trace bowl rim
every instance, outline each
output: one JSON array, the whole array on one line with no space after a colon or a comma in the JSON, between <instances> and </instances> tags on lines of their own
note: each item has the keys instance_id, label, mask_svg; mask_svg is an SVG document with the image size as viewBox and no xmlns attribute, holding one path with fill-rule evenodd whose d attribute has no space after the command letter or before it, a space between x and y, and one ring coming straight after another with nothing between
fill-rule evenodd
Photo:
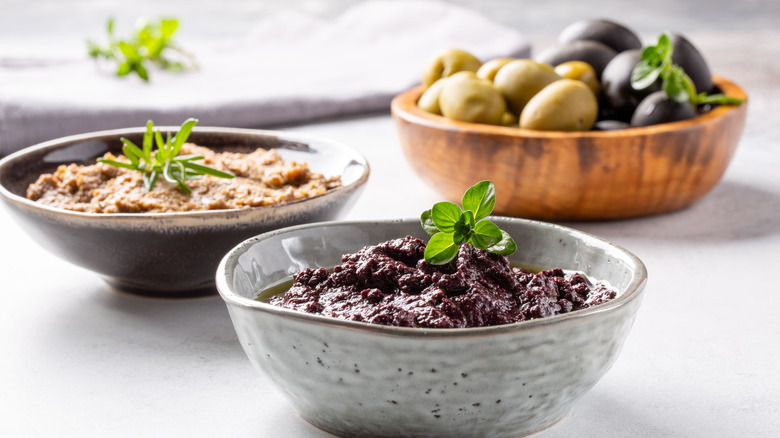
<instances>
[{"instance_id":1,"label":"bowl rim","mask_svg":"<svg viewBox=\"0 0 780 438\"><path fill-rule=\"evenodd\" d=\"M257 211L266 211L286 208L312 200L331 196L335 194L356 189L368 180L370 173L370 166L364 155L356 149L339 142L319 136L294 132L275 130L206 126L195 126L192 131L196 133L204 133L231 134L243 136L256 136L275 137L281 140L324 143L350 153L355 161L363 170L352 183L342 185L315 196L280 204L239 209L202 210L178 212L136 213L95 213L75 211L54 207L33 201L12 192L0 183L0 199L31 209L81 220L94 220L103 222L115 220L127 220L131 218L136 221L148 221L163 218L169 219L180 218L204 219L217 216L247 214ZM0 170L26 155L46 149L54 150L74 143L102 137L118 136L143 133L147 130L144 126L97 131L66 136L50 140L21 149L0 159ZM175 132L181 128L177 126L160 126L154 128L166 132Z\"/></svg>"},{"instance_id":2,"label":"bowl rim","mask_svg":"<svg viewBox=\"0 0 780 438\"><path fill-rule=\"evenodd\" d=\"M499 225L506 222L521 222L533 227L541 227L568 234L586 241L590 244L610 249L619 253L634 270L634 278L615 299L593 307L558 315L508 324L484 327L464 328L418 328L387 326L356 321L343 320L315 314L310 314L276 306L239 295L234 291L229 280L232 276L228 271L228 266L234 266L240 256L247 252L254 244L280 234L293 233L300 230L337 225L357 225L372 226L384 224L398 224L419 223L419 219L415 218L380 220L362 220L330 221L298 225L275 230L260 234L243 241L228 252L219 263L216 273L216 284L218 293L228 306L235 306L282 318L286 318L321 326L326 326L390 336L399 336L409 338L438 338L491 336L520 331L539 329L548 326L566 323L616 311L641 297L647 282L647 268L637 256L620 246L599 237L569 227L541 221L501 216L489 216Z\"/></svg>"},{"instance_id":3,"label":"bowl rim","mask_svg":"<svg viewBox=\"0 0 780 438\"><path fill-rule=\"evenodd\" d=\"M458 121L448 119L443 116L427 112L418 107L416 103L425 89L423 85L418 85L395 96L391 103L391 112L394 117L402 119L410 123L434 129L480 135L500 135L509 137L551 139L594 138L616 138L655 134L681 130L717 119L747 104L748 97L745 91L735 83L721 76L713 75L712 79L714 84L727 96L745 99L741 104L733 105L719 105L707 112L691 119L641 127L632 127L620 130L604 131L547 131L526 129L517 127L492 125Z\"/></svg>"}]
</instances>

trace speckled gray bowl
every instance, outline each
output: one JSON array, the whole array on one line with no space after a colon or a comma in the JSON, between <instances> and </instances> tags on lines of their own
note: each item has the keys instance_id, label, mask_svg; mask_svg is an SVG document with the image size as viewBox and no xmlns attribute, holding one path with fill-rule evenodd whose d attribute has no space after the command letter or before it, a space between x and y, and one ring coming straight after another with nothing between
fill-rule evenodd
<instances>
[{"instance_id":1,"label":"speckled gray bowl","mask_svg":"<svg viewBox=\"0 0 780 438\"><path fill-rule=\"evenodd\" d=\"M288 279L293 272L306 267L331 267L340 263L341 255L381 241L409 235L426 238L417 220L377 222L335 222L292 227L251 238L228 253L217 270L217 288L226 303L240 341L251 362L277 384L307 421L337 435L355 437L510 437L528 434L548 427L563 417L577 400L602 377L616 359L637 312L646 280L646 269L638 258L617 246L581 232L551 224L511 218L494 218L494 222L513 236L519 249L510 259L525 266L556 267L581 271L593 278L608 281L620 292L616 299L601 306L554 317L494 327L466 329L422 329L389 327L334 319L287 310L254 300L255 295Z\"/></svg>"},{"instance_id":2,"label":"speckled gray bowl","mask_svg":"<svg viewBox=\"0 0 780 438\"><path fill-rule=\"evenodd\" d=\"M26 187L41 174L54 170L58 165L76 162L92 162L107 151L121 153L120 137L127 137L140 145L144 128L106 131L68 137L36 145L8 156L0 161L0 197L19 224L43 247L66 260L100 274L108 283L121 290L147 295L175 297L216 293L214 274L221 258L233 247L251 236L290 225L336 219L352 207L369 176L369 167L363 155L348 147L322 139L291 133L242 129L196 127L188 141L217 150L246 151L258 148L276 148L284 159L308 162L310 169L328 176L342 175L342 186L315 197L282 205L235 210L171 213L119 214L93 214L68 211L47 206L25 199ZM161 127L163 131L177 131L176 127Z\"/></svg>"}]
</instances>

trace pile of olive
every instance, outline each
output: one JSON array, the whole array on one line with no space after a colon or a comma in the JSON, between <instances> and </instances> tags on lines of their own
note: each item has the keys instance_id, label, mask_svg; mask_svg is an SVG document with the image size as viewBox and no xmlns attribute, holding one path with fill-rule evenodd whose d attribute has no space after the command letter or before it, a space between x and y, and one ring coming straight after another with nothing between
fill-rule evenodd
<instances>
[{"instance_id":1,"label":"pile of olive","mask_svg":"<svg viewBox=\"0 0 780 438\"><path fill-rule=\"evenodd\" d=\"M669 98L661 88L661 78L647 88L638 91L631 86L631 73L641 59L642 44L637 34L620 24L604 19L575 22L559 34L559 44L542 51L533 59L497 58L484 63L464 50L450 49L437 54L423 72L423 85L427 87L417 103L421 109L459 121L521 127L528 129L569 131L622 129L633 126L644 126L692 118L698 114L691 102L678 102ZM714 87L708 66L699 52L689 41L679 34L670 34L673 49L672 61L683 69L699 92L711 92Z\"/></svg>"}]
</instances>

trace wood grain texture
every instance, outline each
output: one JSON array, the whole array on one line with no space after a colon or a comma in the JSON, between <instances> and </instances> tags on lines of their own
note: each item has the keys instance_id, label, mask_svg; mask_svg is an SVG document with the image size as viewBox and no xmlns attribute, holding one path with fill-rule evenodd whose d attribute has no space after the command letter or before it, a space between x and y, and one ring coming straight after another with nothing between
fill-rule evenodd
<instances>
[{"instance_id":1,"label":"wood grain texture","mask_svg":"<svg viewBox=\"0 0 780 438\"><path fill-rule=\"evenodd\" d=\"M674 211L691 205L711 190L723 175L738 145L746 118L747 102L736 106L720 106L705 114L690 120L646 127L606 132L551 132L458 122L425 112L415 105L423 87L416 87L397 96L392 103L392 111L403 152L412 169L428 184L448 199L457 202L468 187L481 180L490 179L496 185L497 197L494 214L552 220L606 220L646 216ZM742 88L725 79L715 76L713 81L728 96L748 98Z\"/></svg>"}]
</instances>

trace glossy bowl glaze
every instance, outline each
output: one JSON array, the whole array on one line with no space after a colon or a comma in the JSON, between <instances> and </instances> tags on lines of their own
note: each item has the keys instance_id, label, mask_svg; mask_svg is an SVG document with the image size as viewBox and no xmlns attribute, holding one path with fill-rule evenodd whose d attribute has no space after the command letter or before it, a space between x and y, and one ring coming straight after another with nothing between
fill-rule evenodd
<instances>
[{"instance_id":1,"label":"glossy bowl glaze","mask_svg":"<svg viewBox=\"0 0 780 438\"><path fill-rule=\"evenodd\" d=\"M306 161L312 171L329 176L342 175L342 186L315 197L280 205L236 210L221 210L196 212L99 214L76 212L50 207L25 199L26 189L40 174L53 171L59 164L90 163L106 152L121 153L120 137L126 137L140 145L144 129L129 129L106 131L68 137L43 143L12 154L0 161L0 197L13 217L40 245L65 260L98 273L110 284L123 291L156 296L186 296L216 293L214 276L218 263L225 253L243 240L260 233L291 225L336 219L349 210L360 195L369 175L369 165L361 154L351 148L319 138L289 133L243 129L196 127L188 141L217 150L243 151L276 148L285 160ZM175 127L162 127L162 131L177 131Z\"/></svg>"},{"instance_id":2,"label":"glossy bowl glaze","mask_svg":"<svg viewBox=\"0 0 780 438\"><path fill-rule=\"evenodd\" d=\"M501 196L497 201L494 212L511 216L555 220L597 220L630 218L669 212L691 205L711 190L723 175L739 143L747 112L747 103L734 106L720 106L694 119L652 126L614 131L561 132L532 130L453 121L421 110L416 103L424 89L417 87L399 95L392 101L392 112L403 151L411 167L421 179L448 199L456 202L468 187L481 180L492 180ZM741 98L748 97L740 87L724 78L713 77L714 84L726 95Z\"/></svg>"},{"instance_id":3,"label":"glossy bowl glaze","mask_svg":"<svg viewBox=\"0 0 780 438\"><path fill-rule=\"evenodd\" d=\"M496 217L491 219L518 242L518 251L509 259L521 265L549 268L556 267L581 271L595 279L606 280L618 290L618 297L606 304L567 314L500 326L464 329L423 329L391 327L336 319L279 308L255 299L256 295L282 284L301 268L332 267L340 263L342 254L354 252L365 246L408 235L427 239L417 219L373 222L333 222L298 226L266 233L243 242L223 259L217 273L217 287L227 306L240 341L252 364L271 378L308 422L335 435L351 437L512 437L532 433L556 423L614 364L639 308L647 276L643 263L630 253L603 240L569 228L521 219Z\"/></svg>"}]
</instances>

